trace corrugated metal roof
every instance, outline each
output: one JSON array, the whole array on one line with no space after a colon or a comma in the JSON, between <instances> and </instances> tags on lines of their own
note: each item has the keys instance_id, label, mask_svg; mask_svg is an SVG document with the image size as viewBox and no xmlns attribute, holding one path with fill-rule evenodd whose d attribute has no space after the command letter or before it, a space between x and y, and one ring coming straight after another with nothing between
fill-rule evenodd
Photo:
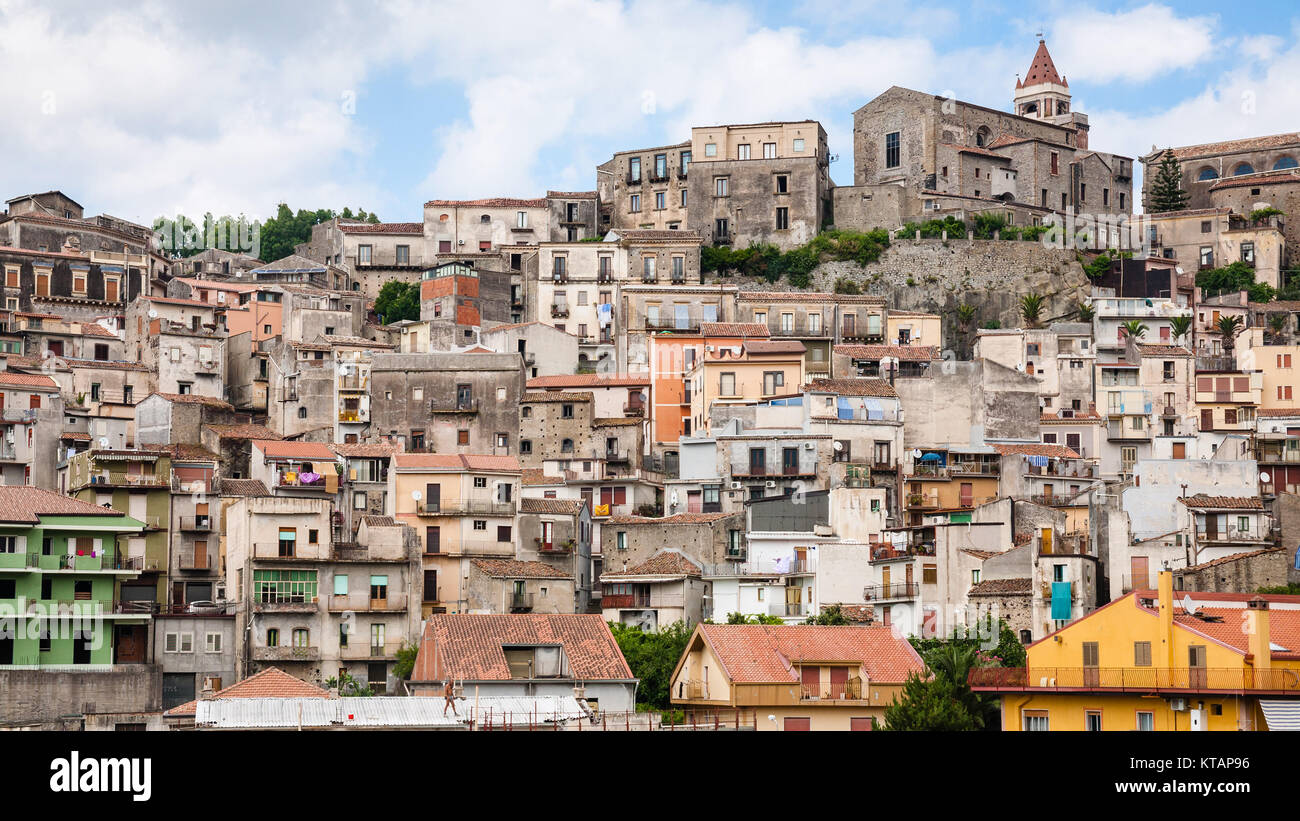
<instances>
[{"instance_id":1,"label":"corrugated metal roof","mask_svg":"<svg viewBox=\"0 0 1300 821\"><path fill-rule=\"evenodd\" d=\"M519 724L564 722L589 717L589 711L573 696L474 697L468 692L465 698L457 700L455 713L443 714L445 702L442 696L309 698L239 698L200 700L195 705L195 726L217 729L280 729L378 728L466 729L468 723L477 717L479 726L502 726Z\"/></svg>"},{"instance_id":2,"label":"corrugated metal roof","mask_svg":"<svg viewBox=\"0 0 1300 821\"><path fill-rule=\"evenodd\" d=\"M1300 730L1300 702L1285 700L1278 700L1260 699L1259 704L1264 714L1269 731Z\"/></svg>"},{"instance_id":3,"label":"corrugated metal roof","mask_svg":"<svg viewBox=\"0 0 1300 821\"><path fill-rule=\"evenodd\" d=\"M478 726L491 726L495 727L528 723L553 723L586 718L591 714L574 696L495 697L479 698L476 705L471 692L467 687L466 698L461 712L475 719ZM441 704L443 699L434 699Z\"/></svg>"}]
</instances>

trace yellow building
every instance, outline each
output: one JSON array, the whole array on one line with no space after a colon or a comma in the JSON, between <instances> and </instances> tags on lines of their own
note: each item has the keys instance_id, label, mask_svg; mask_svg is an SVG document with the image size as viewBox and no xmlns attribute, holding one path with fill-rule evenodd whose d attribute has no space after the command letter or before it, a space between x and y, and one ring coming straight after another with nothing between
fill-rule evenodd
<instances>
[{"instance_id":1,"label":"yellow building","mask_svg":"<svg viewBox=\"0 0 1300 821\"><path fill-rule=\"evenodd\" d=\"M886 626L750 625L698 624L669 681L672 704L695 710L741 709L755 711L757 730L870 730L883 723L885 708L898 697L910 672L922 673L923 662L910 644Z\"/></svg>"},{"instance_id":2,"label":"yellow building","mask_svg":"<svg viewBox=\"0 0 1300 821\"><path fill-rule=\"evenodd\" d=\"M886 329L885 344L894 345L916 345L942 347L942 321L940 315L922 312L888 309L886 319Z\"/></svg>"},{"instance_id":3,"label":"yellow building","mask_svg":"<svg viewBox=\"0 0 1300 821\"><path fill-rule=\"evenodd\" d=\"M999 483L1001 471L1001 455L990 448L970 449L922 448L920 457L914 457L904 477L905 489L904 501L909 524L920 525L922 514L947 510L968 509L995 500L999 495Z\"/></svg>"},{"instance_id":4,"label":"yellow building","mask_svg":"<svg viewBox=\"0 0 1300 821\"><path fill-rule=\"evenodd\" d=\"M1300 704L1300 596L1197 592L1175 600L1171 571L1160 572L1157 591L1137 590L1027 647L1027 668L975 670L970 679L973 690L1001 694L1004 730L1263 730L1296 723L1293 705Z\"/></svg>"},{"instance_id":5,"label":"yellow building","mask_svg":"<svg viewBox=\"0 0 1300 821\"><path fill-rule=\"evenodd\" d=\"M805 380L805 343L793 340L746 339L739 345L707 345L702 356L686 376L692 417L689 435L708 435L711 407L715 404L747 404L778 397L800 394Z\"/></svg>"},{"instance_id":6,"label":"yellow building","mask_svg":"<svg viewBox=\"0 0 1300 821\"><path fill-rule=\"evenodd\" d=\"M462 584L469 574L470 559L514 559L518 520L518 504L521 470L515 457L503 456L425 453L394 453L388 477L389 512L400 522L411 526L419 533L423 547L422 567L424 582L422 614L463 612L467 609L468 595Z\"/></svg>"},{"instance_id":7,"label":"yellow building","mask_svg":"<svg viewBox=\"0 0 1300 821\"><path fill-rule=\"evenodd\" d=\"M1246 330L1237 340L1239 366L1246 371L1259 371L1262 375L1260 409L1295 408L1300 402L1300 345L1288 345L1276 344L1266 334L1266 328L1254 327Z\"/></svg>"}]
</instances>

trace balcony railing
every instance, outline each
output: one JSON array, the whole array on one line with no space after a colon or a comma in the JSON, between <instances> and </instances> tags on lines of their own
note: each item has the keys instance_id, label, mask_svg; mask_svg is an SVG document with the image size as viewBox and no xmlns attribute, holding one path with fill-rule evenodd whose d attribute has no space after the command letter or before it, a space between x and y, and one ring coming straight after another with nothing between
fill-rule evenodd
<instances>
[{"instance_id":1,"label":"balcony railing","mask_svg":"<svg viewBox=\"0 0 1300 821\"><path fill-rule=\"evenodd\" d=\"M457 399L453 400L431 399L429 403L429 413L479 413L479 403L477 399Z\"/></svg>"},{"instance_id":2,"label":"balcony railing","mask_svg":"<svg viewBox=\"0 0 1300 821\"><path fill-rule=\"evenodd\" d=\"M809 701L836 700L861 700L863 696L862 680L858 677L853 677L842 683L828 683L816 686L810 685L801 685L800 700Z\"/></svg>"},{"instance_id":3,"label":"balcony railing","mask_svg":"<svg viewBox=\"0 0 1300 821\"><path fill-rule=\"evenodd\" d=\"M179 559L179 566L181 570L200 571L216 570L215 562L207 550L198 550L197 548L181 552Z\"/></svg>"},{"instance_id":4,"label":"balcony railing","mask_svg":"<svg viewBox=\"0 0 1300 821\"><path fill-rule=\"evenodd\" d=\"M1156 668L1031 667L1027 668L977 668L970 671L968 681L972 689L991 691L1021 691L1102 690L1145 693L1165 691L1212 692L1257 692L1300 693L1300 671L1287 669L1223 668Z\"/></svg>"},{"instance_id":5,"label":"balcony railing","mask_svg":"<svg viewBox=\"0 0 1300 821\"><path fill-rule=\"evenodd\" d=\"M1121 576L1121 590L1122 594L1126 594L1134 590L1152 590L1156 588L1152 583L1152 577L1150 573L1145 576L1139 576L1135 577L1127 574Z\"/></svg>"},{"instance_id":6,"label":"balcony railing","mask_svg":"<svg viewBox=\"0 0 1300 821\"><path fill-rule=\"evenodd\" d=\"M785 323L771 320L768 322L769 332L772 337L790 337L815 338L830 337L833 333L824 322L815 326L802 322Z\"/></svg>"},{"instance_id":7,"label":"balcony railing","mask_svg":"<svg viewBox=\"0 0 1300 821\"><path fill-rule=\"evenodd\" d=\"M357 594L331 595L326 599L328 611L334 613L338 613L351 611L358 612L393 613L403 612L407 609L405 595L393 595L391 590L390 595L382 599L373 599L367 594Z\"/></svg>"},{"instance_id":8,"label":"balcony railing","mask_svg":"<svg viewBox=\"0 0 1300 821\"><path fill-rule=\"evenodd\" d=\"M533 609L534 593L516 593L511 594L511 611L516 613L521 612L529 612Z\"/></svg>"},{"instance_id":9,"label":"balcony railing","mask_svg":"<svg viewBox=\"0 0 1300 821\"><path fill-rule=\"evenodd\" d=\"M614 594L604 593L601 600L602 607L610 609L631 608L648 608L650 604L650 598L648 594Z\"/></svg>"},{"instance_id":10,"label":"balcony railing","mask_svg":"<svg viewBox=\"0 0 1300 821\"><path fill-rule=\"evenodd\" d=\"M1197 542L1222 542L1226 543L1263 541L1268 538L1267 534L1263 534L1259 530L1254 528L1243 530L1233 528L1225 530L1208 531L1197 529L1196 534Z\"/></svg>"},{"instance_id":11,"label":"balcony railing","mask_svg":"<svg viewBox=\"0 0 1300 821\"><path fill-rule=\"evenodd\" d=\"M800 602L777 602L769 604L769 615L781 617L806 617L809 613L809 604Z\"/></svg>"},{"instance_id":12,"label":"balcony railing","mask_svg":"<svg viewBox=\"0 0 1300 821\"><path fill-rule=\"evenodd\" d=\"M394 658L401 647L401 642L386 642L382 644L370 644L366 637L353 636L347 645L340 646L339 650L341 659Z\"/></svg>"},{"instance_id":13,"label":"balcony railing","mask_svg":"<svg viewBox=\"0 0 1300 821\"><path fill-rule=\"evenodd\" d=\"M319 646L261 647L253 646L251 650L252 659L256 661L279 661L283 662L302 661L319 661L321 654Z\"/></svg>"},{"instance_id":14,"label":"balcony railing","mask_svg":"<svg viewBox=\"0 0 1300 821\"><path fill-rule=\"evenodd\" d=\"M417 510L418 515L431 516L456 516L473 515L496 516L513 516L517 508L513 502L496 502L477 500L461 500L419 504Z\"/></svg>"},{"instance_id":15,"label":"balcony railing","mask_svg":"<svg viewBox=\"0 0 1300 821\"><path fill-rule=\"evenodd\" d=\"M211 532L213 523L211 515L198 515L196 516L183 516L179 517L179 529L183 531Z\"/></svg>"},{"instance_id":16,"label":"balcony railing","mask_svg":"<svg viewBox=\"0 0 1300 821\"><path fill-rule=\"evenodd\" d=\"M919 593L919 585L913 581L904 583L896 583L871 585L864 588L864 601L877 601L895 599L915 599Z\"/></svg>"}]
</instances>

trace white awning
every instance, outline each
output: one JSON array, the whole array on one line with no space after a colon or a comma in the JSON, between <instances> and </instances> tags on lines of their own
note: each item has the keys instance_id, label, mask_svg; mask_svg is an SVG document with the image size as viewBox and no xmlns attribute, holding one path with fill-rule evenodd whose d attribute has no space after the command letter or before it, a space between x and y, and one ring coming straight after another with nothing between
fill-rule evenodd
<instances>
[{"instance_id":1,"label":"white awning","mask_svg":"<svg viewBox=\"0 0 1300 821\"><path fill-rule=\"evenodd\" d=\"M1286 700L1271 700L1261 699L1259 703L1270 731L1300 731L1300 699Z\"/></svg>"}]
</instances>

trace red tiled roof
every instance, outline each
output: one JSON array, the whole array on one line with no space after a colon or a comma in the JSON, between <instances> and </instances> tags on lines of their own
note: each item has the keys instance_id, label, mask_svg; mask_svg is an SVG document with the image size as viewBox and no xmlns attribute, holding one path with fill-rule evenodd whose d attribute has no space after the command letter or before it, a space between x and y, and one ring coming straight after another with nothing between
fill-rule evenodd
<instances>
[{"instance_id":1,"label":"red tiled roof","mask_svg":"<svg viewBox=\"0 0 1300 821\"><path fill-rule=\"evenodd\" d=\"M1137 348L1142 355L1159 356L1192 357L1193 353L1185 347L1178 345L1156 344L1138 344Z\"/></svg>"},{"instance_id":2,"label":"red tiled roof","mask_svg":"<svg viewBox=\"0 0 1300 821\"><path fill-rule=\"evenodd\" d=\"M969 589L967 595L976 597L987 596L1020 595L1031 595L1032 589L1032 578L1011 578L1009 579L994 579L978 582Z\"/></svg>"},{"instance_id":3,"label":"red tiled roof","mask_svg":"<svg viewBox=\"0 0 1300 821\"><path fill-rule=\"evenodd\" d=\"M1204 494L1197 494L1190 497L1183 497L1178 500L1189 508L1202 509L1261 510L1265 509L1261 497L1246 497L1212 496Z\"/></svg>"},{"instance_id":4,"label":"red tiled roof","mask_svg":"<svg viewBox=\"0 0 1300 821\"><path fill-rule=\"evenodd\" d=\"M270 667L213 694L213 699L241 698L329 698L328 692L316 686L290 675L275 667ZM191 701L165 711L164 717L186 717L195 715L197 701Z\"/></svg>"},{"instance_id":5,"label":"red tiled roof","mask_svg":"<svg viewBox=\"0 0 1300 821\"><path fill-rule=\"evenodd\" d=\"M638 426L644 424L645 420L640 417L595 417L592 422L593 428L602 427Z\"/></svg>"},{"instance_id":6,"label":"red tiled roof","mask_svg":"<svg viewBox=\"0 0 1300 821\"><path fill-rule=\"evenodd\" d=\"M748 355L798 354L802 355L807 351L804 343L794 340L777 340L775 341L750 341L745 343L744 348Z\"/></svg>"},{"instance_id":7,"label":"red tiled roof","mask_svg":"<svg viewBox=\"0 0 1300 821\"><path fill-rule=\"evenodd\" d=\"M576 374L572 375L553 375L536 377L528 380L527 385L528 389L541 388L566 388L589 387L595 388L620 387L637 387L648 386L651 382L648 376L587 374Z\"/></svg>"},{"instance_id":8,"label":"red tiled roof","mask_svg":"<svg viewBox=\"0 0 1300 821\"><path fill-rule=\"evenodd\" d=\"M33 374L17 373L9 371L0 371L0 385L14 387L32 388L41 390L58 391L58 384L51 378L42 374Z\"/></svg>"},{"instance_id":9,"label":"red tiled roof","mask_svg":"<svg viewBox=\"0 0 1300 821\"><path fill-rule=\"evenodd\" d=\"M537 199L524 199L500 197L470 200L432 200L425 203L425 207L487 207L492 208L511 207L545 208L550 205L545 198Z\"/></svg>"},{"instance_id":10,"label":"red tiled roof","mask_svg":"<svg viewBox=\"0 0 1300 821\"><path fill-rule=\"evenodd\" d=\"M329 446L340 456L355 458L379 458L388 457L402 450L396 445L384 442L378 443L355 443L351 444L335 443Z\"/></svg>"},{"instance_id":11,"label":"red tiled roof","mask_svg":"<svg viewBox=\"0 0 1300 821\"><path fill-rule=\"evenodd\" d=\"M534 561L522 561L511 559L473 559L471 564L485 574L495 578L516 579L534 578L539 579L571 579L573 574L564 572L542 562Z\"/></svg>"},{"instance_id":12,"label":"red tiled roof","mask_svg":"<svg viewBox=\"0 0 1300 821\"><path fill-rule=\"evenodd\" d=\"M702 568L676 550L663 550L656 553L646 561L622 571L611 571L607 566L601 577L620 578L634 576L660 576L664 575L701 576Z\"/></svg>"},{"instance_id":13,"label":"red tiled roof","mask_svg":"<svg viewBox=\"0 0 1300 821\"><path fill-rule=\"evenodd\" d=\"M905 346L874 344L865 345L861 344L842 344L834 346L833 352L838 354L846 355L854 359L878 360L886 356L896 358L903 361L936 361L942 359L937 346Z\"/></svg>"},{"instance_id":14,"label":"red tiled roof","mask_svg":"<svg viewBox=\"0 0 1300 821\"><path fill-rule=\"evenodd\" d=\"M568 192L560 191L552 191L548 190L546 194L548 198L591 199L597 197L597 191Z\"/></svg>"},{"instance_id":15,"label":"red tiled roof","mask_svg":"<svg viewBox=\"0 0 1300 821\"><path fill-rule=\"evenodd\" d=\"M544 391L535 393L527 393L520 399L521 404L555 402L592 402L594 398L592 393L588 392Z\"/></svg>"},{"instance_id":16,"label":"red tiled roof","mask_svg":"<svg viewBox=\"0 0 1300 821\"><path fill-rule=\"evenodd\" d=\"M393 466L399 468L419 468L461 470L473 470L519 472L520 466L515 457L470 454L420 453L394 453L392 458Z\"/></svg>"},{"instance_id":17,"label":"red tiled roof","mask_svg":"<svg viewBox=\"0 0 1300 821\"><path fill-rule=\"evenodd\" d=\"M553 499L521 498L519 510L520 514L543 514L566 515L579 515L585 503L581 500L569 499Z\"/></svg>"},{"instance_id":18,"label":"red tiled roof","mask_svg":"<svg viewBox=\"0 0 1300 821\"><path fill-rule=\"evenodd\" d=\"M1300 408L1257 408L1256 415L1260 417L1289 418L1300 418Z\"/></svg>"},{"instance_id":19,"label":"red tiled roof","mask_svg":"<svg viewBox=\"0 0 1300 821\"><path fill-rule=\"evenodd\" d=\"M624 516L613 516L606 520L606 525L626 525L647 524L670 525L686 525L709 524L736 514L728 513L682 513L671 516L661 517Z\"/></svg>"},{"instance_id":20,"label":"red tiled roof","mask_svg":"<svg viewBox=\"0 0 1300 821\"><path fill-rule=\"evenodd\" d=\"M1238 553L1233 554L1177 570L1174 573L1184 573L1190 571L1197 571L1267 554L1275 554L1284 552L1284 548L1276 547Z\"/></svg>"},{"instance_id":21,"label":"red tiled roof","mask_svg":"<svg viewBox=\"0 0 1300 821\"><path fill-rule=\"evenodd\" d=\"M598 614L552 615L538 614L486 615L466 614L435 614L428 618L411 679L420 682L440 681L448 677L461 681L508 680L512 678L503 650L506 645L560 644L573 675L578 680L632 680L633 676L603 617Z\"/></svg>"},{"instance_id":22,"label":"red tiled roof","mask_svg":"<svg viewBox=\"0 0 1300 821\"><path fill-rule=\"evenodd\" d=\"M910 672L920 674L923 668L922 660L906 639L895 636L890 626L752 625L700 624L697 629L719 659L725 673L732 683L799 683L799 671L794 665L803 660L825 662L835 661L861 662L870 681L885 683L903 683Z\"/></svg>"},{"instance_id":23,"label":"red tiled roof","mask_svg":"<svg viewBox=\"0 0 1300 821\"><path fill-rule=\"evenodd\" d=\"M203 427L216 433L219 439L277 440L282 439L280 435L265 426L254 424L220 425L209 424Z\"/></svg>"},{"instance_id":24,"label":"red tiled roof","mask_svg":"<svg viewBox=\"0 0 1300 821\"><path fill-rule=\"evenodd\" d=\"M736 295L739 302L753 302L766 303L789 302L805 303L812 302L822 302L838 304L851 303L884 304L886 300L881 296L835 294L823 292L783 292L761 291L742 291Z\"/></svg>"},{"instance_id":25,"label":"red tiled roof","mask_svg":"<svg viewBox=\"0 0 1300 821\"><path fill-rule=\"evenodd\" d=\"M353 234L393 234L416 235L423 233L423 223L415 222L387 223L353 223L339 221L339 230L344 233Z\"/></svg>"},{"instance_id":26,"label":"red tiled roof","mask_svg":"<svg viewBox=\"0 0 1300 821\"><path fill-rule=\"evenodd\" d=\"M272 495L261 480L245 479L222 479L220 483L220 494L226 496L264 497Z\"/></svg>"},{"instance_id":27,"label":"red tiled roof","mask_svg":"<svg viewBox=\"0 0 1300 821\"><path fill-rule=\"evenodd\" d=\"M0 522L13 522L29 524L38 524L40 515L124 517L120 512L37 487L20 485L0 486Z\"/></svg>"},{"instance_id":28,"label":"red tiled roof","mask_svg":"<svg viewBox=\"0 0 1300 821\"><path fill-rule=\"evenodd\" d=\"M770 332L766 323L709 322L708 322L701 322L701 335L708 337L761 337L765 338L770 336Z\"/></svg>"},{"instance_id":29,"label":"red tiled roof","mask_svg":"<svg viewBox=\"0 0 1300 821\"><path fill-rule=\"evenodd\" d=\"M958 152L974 154L1004 161L1010 161L1010 158L990 150L984 148L945 143L941 143L942 146Z\"/></svg>"},{"instance_id":30,"label":"red tiled roof","mask_svg":"<svg viewBox=\"0 0 1300 821\"><path fill-rule=\"evenodd\" d=\"M834 379L818 378L805 385L803 389L814 392L825 392L848 396L898 397L897 391L887 381L879 379Z\"/></svg>"},{"instance_id":31,"label":"red tiled roof","mask_svg":"<svg viewBox=\"0 0 1300 821\"><path fill-rule=\"evenodd\" d=\"M1222 594L1200 594L1193 592L1176 591L1174 621L1180 626L1211 639L1244 655L1250 653L1249 636L1243 629L1243 609L1200 605L1207 597L1223 599ZM1300 611L1287 609L1269 609L1269 642L1285 650L1271 650L1271 658L1300 658ZM1180 594L1191 597L1202 616L1217 617L1220 621L1208 621L1183 611L1179 608ZM1274 598L1266 595L1250 594L1247 599L1258 597L1268 601Z\"/></svg>"},{"instance_id":32,"label":"red tiled roof","mask_svg":"<svg viewBox=\"0 0 1300 821\"><path fill-rule=\"evenodd\" d=\"M173 394L154 391L150 396L160 396L171 402L186 404L201 404L216 408L234 411L233 405L215 397L193 394Z\"/></svg>"},{"instance_id":33,"label":"red tiled roof","mask_svg":"<svg viewBox=\"0 0 1300 821\"><path fill-rule=\"evenodd\" d=\"M1040 39L1038 47L1032 60L1031 65L1023 81L1018 80L1016 87L1020 88L1041 83L1050 83L1069 87L1064 78L1059 75L1045 44L1044 40Z\"/></svg>"},{"instance_id":34,"label":"red tiled roof","mask_svg":"<svg viewBox=\"0 0 1300 821\"><path fill-rule=\"evenodd\" d=\"M1040 424L1049 424L1060 423L1064 424L1079 423L1088 423L1101 421L1102 417L1094 411L1088 410L1073 411L1073 416L1068 418L1046 413L1040 415Z\"/></svg>"},{"instance_id":35,"label":"red tiled roof","mask_svg":"<svg viewBox=\"0 0 1300 821\"><path fill-rule=\"evenodd\" d=\"M1300 133L1294 132L1274 135L1216 142L1175 148L1170 149L1180 161L1198 157L1273 149L1278 148L1300 146ZM1165 152L1160 150L1156 152L1157 158Z\"/></svg>"},{"instance_id":36,"label":"red tiled roof","mask_svg":"<svg viewBox=\"0 0 1300 821\"><path fill-rule=\"evenodd\" d=\"M1001 455L1020 455L1075 459L1081 458L1079 454L1071 448L1057 444L1026 443L1022 444L991 444L991 447Z\"/></svg>"},{"instance_id":37,"label":"red tiled roof","mask_svg":"<svg viewBox=\"0 0 1300 821\"><path fill-rule=\"evenodd\" d=\"M314 460L333 461L336 457L328 444L313 442L269 440L254 440L253 445L261 451L266 459L287 459L298 460L303 459Z\"/></svg>"},{"instance_id":38,"label":"red tiled roof","mask_svg":"<svg viewBox=\"0 0 1300 821\"><path fill-rule=\"evenodd\" d=\"M1211 192L1238 187L1249 187L1267 185L1300 183L1300 173L1293 169L1273 171L1225 178L1211 187Z\"/></svg>"}]
</instances>

